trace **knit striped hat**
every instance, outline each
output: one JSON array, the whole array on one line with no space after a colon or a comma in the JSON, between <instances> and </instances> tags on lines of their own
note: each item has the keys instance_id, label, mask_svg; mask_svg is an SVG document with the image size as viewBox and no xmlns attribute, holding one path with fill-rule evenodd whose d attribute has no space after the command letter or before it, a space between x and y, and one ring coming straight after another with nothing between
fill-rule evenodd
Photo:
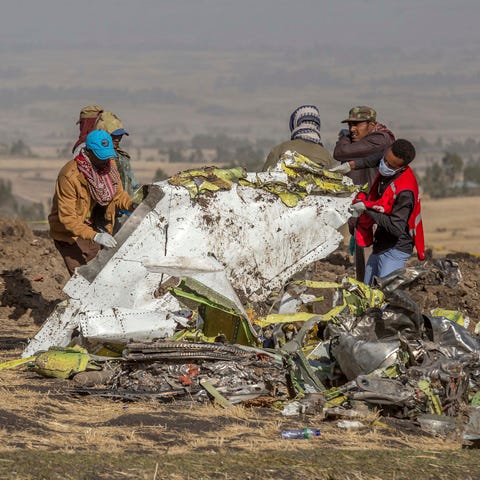
<instances>
[{"instance_id":1,"label":"knit striped hat","mask_svg":"<svg viewBox=\"0 0 480 480\"><path fill-rule=\"evenodd\" d=\"M289 125L291 133L291 139L301 139L315 143L321 144L320 128L321 122L318 108L313 105L304 105L297 108L291 115Z\"/></svg>"}]
</instances>

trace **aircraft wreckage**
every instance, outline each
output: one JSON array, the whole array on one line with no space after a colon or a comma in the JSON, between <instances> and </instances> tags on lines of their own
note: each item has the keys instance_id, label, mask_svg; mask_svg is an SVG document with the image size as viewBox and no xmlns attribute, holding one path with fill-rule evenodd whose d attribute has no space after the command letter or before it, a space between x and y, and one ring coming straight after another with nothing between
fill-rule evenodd
<instances>
[{"instance_id":1,"label":"aircraft wreckage","mask_svg":"<svg viewBox=\"0 0 480 480\"><path fill-rule=\"evenodd\" d=\"M373 289L348 277L337 283L314 281L297 273L333 252L343 239L337 230L347 221L354 188L349 179L322 169L295 152L284 155L276 171L250 174L239 168L225 170L209 167L180 173L166 181L149 186L147 195L116 235L117 248L103 251L90 263L78 269L63 289L70 298L58 305L23 353L24 360L40 375L73 378L75 391L127 399L149 397L161 399L182 398L213 399L224 407L261 398L266 403L279 401L286 405L284 414L322 412L327 416L357 418L354 407L359 401L416 421L434 434L448 434L457 425L451 420L467 410L470 420L463 437L472 443L480 440L480 348L477 336L465 329L461 312L441 310L423 313L404 289L425 273L425 268L405 268L379 281ZM317 314L312 306L322 301L327 290L332 300L325 314ZM461 281L461 275L451 264L442 278L453 272L452 281ZM429 268L444 268L441 264Z\"/></svg>"},{"instance_id":2,"label":"aircraft wreckage","mask_svg":"<svg viewBox=\"0 0 480 480\"><path fill-rule=\"evenodd\" d=\"M246 319L245 306L262 302L274 291L280 289L292 275L335 250L343 238L336 230L346 222L354 188L348 178L321 169L304 157L293 155L288 158L284 171L247 174L243 169L220 170L215 168L185 172L164 182L150 186L148 195L116 235L118 248L103 251L86 266L79 268L63 289L70 299L59 305L27 347L23 356L28 356L52 346L68 346L74 334L82 341L121 341L169 338L179 325L186 325L186 319L180 313L184 308L168 287L175 285L171 278L184 279L221 303L229 311ZM247 319L249 337L256 335Z\"/></svg>"}]
</instances>

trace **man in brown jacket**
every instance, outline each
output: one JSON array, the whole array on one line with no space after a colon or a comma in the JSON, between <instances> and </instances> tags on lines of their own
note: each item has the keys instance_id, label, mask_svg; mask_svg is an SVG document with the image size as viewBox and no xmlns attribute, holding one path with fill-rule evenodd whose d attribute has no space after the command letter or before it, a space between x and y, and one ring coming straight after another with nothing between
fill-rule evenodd
<instances>
[{"instance_id":1,"label":"man in brown jacket","mask_svg":"<svg viewBox=\"0 0 480 480\"><path fill-rule=\"evenodd\" d=\"M342 163L336 167L331 170L343 173L350 177L355 185L362 186L366 184L370 188L376 176L381 158L395 140L394 134L384 125L376 121L376 112L373 108L366 106L357 106L350 109L348 118L340 123L348 123L348 130L342 130L334 150L334 158ZM365 273L365 254L363 246L355 245L354 260L357 280L363 281ZM355 220L349 222L350 229L352 234Z\"/></svg>"},{"instance_id":2,"label":"man in brown jacket","mask_svg":"<svg viewBox=\"0 0 480 480\"><path fill-rule=\"evenodd\" d=\"M60 171L56 183L51 212L48 218L50 226L50 235L63 258L70 274L74 273L75 268L85 264L97 254L101 247L112 248L118 244L112 235L116 208L128 210L133 210L132 200L123 188L115 162L116 155L111 136L104 130L94 130L87 135L85 146L74 159L68 162Z\"/></svg>"},{"instance_id":3,"label":"man in brown jacket","mask_svg":"<svg viewBox=\"0 0 480 480\"><path fill-rule=\"evenodd\" d=\"M338 167L335 171L340 171L350 177L355 185L363 185L367 183L370 188L378 170L379 163L383 155L395 140L394 134L384 125L376 121L376 110L367 106L358 106L350 109L348 118L340 123L348 123L348 130L341 130L339 137L334 150L334 158L343 164L342 167Z\"/></svg>"}]
</instances>

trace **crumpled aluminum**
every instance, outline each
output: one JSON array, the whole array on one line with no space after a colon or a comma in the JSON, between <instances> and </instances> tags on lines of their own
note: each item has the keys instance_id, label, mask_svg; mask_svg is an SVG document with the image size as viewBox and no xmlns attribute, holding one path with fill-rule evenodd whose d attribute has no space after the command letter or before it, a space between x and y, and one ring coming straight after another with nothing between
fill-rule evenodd
<instances>
[{"instance_id":1,"label":"crumpled aluminum","mask_svg":"<svg viewBox=\"0 0 480 480\"><path fill-rule=\"evenodd\" d=\"M463 277L459 268L459 264L449 259L443 260L438 260L435 265L441 270L442 283L448 286L453 287L457 285L462 281Z\"/></svg>"},{"instance_id":2,"label":"crumpled aluminum","mask_svg":"<svg viewBox=\"0 0 480 480\"><path fill-rule=\"evenodd\" d=\"M468 414L469 420L466 426L464 431L463 438L466 440L478 442L480 441L480 406L473 406L468 409Z\"/></svg>"},{"instance_id":3,"label":"crumpled aluminum","mask_svg":"<svg viewBox=\"0 0 480 480\"><path fill-rule=\"evenodd\" d=\"M425 414L417 417L417 421L420 425L421 429L429 433L440 436L446 436L455 430L457 426L455 418L442 415L429 414Z\"/></svg>"},{"instance_id":4,"label":"crumpled aluminum","mask_svg":"<svg viewBox=\"0 0 480 480\"><path fill-rule=\"evenodd\" d=\"M413 398L415 392L412 387L403 384L398 380L375 377L373 376L359 375L356 379L356 384L359 391L351 393L351 397L355 400L363 400L372 403L384 405L396 405L400 406L404 405Z\"/></svg>"},{"instance_id":5,"label":"crumpled aluminum","mask_svg":"<svg viewBox=\"0 0 480 480\"><path fill-rule=\"evenodd\" d=\"M444 317L439 317L427 316L425 319L427 330L427 334L430 334L430 339L441 346L443 351L452 358L464 353L474 353L480 351L480 343L463 327L451 321Z\"/></svg>"},{"instance_id":6,"label":"crumpled aluminum","mask_svg":"<svg viewBox=\"0 0 480 480\"><path fill-rule=\"evenodd\" d=\"M397 270L382 278L375 277L375 285L385 293L391 293L401 288L404 288L409 285L418 278L426 274L428 270L423 267L405 267Z\"/></svg>"},{"instance_id":7,"label":"crumpled aluminum","mask_svg":"<svg viewBox=\"0 0 480 480\"><path fill-rule=\"evenodd\" d=\"M385 342L379 341L367 341L359 339L349 334L342 334L332 341L331 352L334 357L337 361L342 371L349 381L355 379L358 375L370 373L380 368L388 367L396 362L400 345L398 341Z\"/></svg>"}]
</instances>

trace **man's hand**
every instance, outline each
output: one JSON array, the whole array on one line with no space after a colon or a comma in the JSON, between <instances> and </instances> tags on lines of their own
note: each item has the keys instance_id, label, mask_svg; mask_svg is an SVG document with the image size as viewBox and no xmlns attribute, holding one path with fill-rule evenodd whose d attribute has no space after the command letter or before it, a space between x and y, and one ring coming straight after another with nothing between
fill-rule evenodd
<instances>
[{"instance_id":1,"label":"man's hand","mask_svg":"<svg viewBox=\"0 0 480 480\"><path fill-rule=\"evenodd\" d=\"M356 202L358 203L352 204L349 208L349 212L351 213L352 217L356 218L366 211L366 205L362 202Z\"/></svg>"},{"instance_id":2,"label":"man's hand","mask_svg":"<svg viewBox=\"0 0 480 480\"><path fill-rule=\"evenodd\" d=\"M342 129L339 131L338 138L339 139L345 136L349 136L350 135L350 131L347 129Z\"/></svg>"},{"instance_id":3,"label":"man's hand","mask_svg":"<svg viewBox=\"0 0 480 480\"><path fill-rule=\"evenodd\" d=\"M340 173L345 175L351 171L351 166L350 168L349 162L344 162L330 169L331 173L332 172Z\"/></svg>"},{"instance_id":4,"label":"man's hand","mask_svg":"<svg viewBox=\"0 0 480 480\"><path fill-rule=\"evenodd\" d=\"M113 236L108 233L104 232L102 233L97 233L94 238L94 241L100 245L105 247L108 248L112 248L117 246L117 242Z\"/></svg>"}]
</instances>

